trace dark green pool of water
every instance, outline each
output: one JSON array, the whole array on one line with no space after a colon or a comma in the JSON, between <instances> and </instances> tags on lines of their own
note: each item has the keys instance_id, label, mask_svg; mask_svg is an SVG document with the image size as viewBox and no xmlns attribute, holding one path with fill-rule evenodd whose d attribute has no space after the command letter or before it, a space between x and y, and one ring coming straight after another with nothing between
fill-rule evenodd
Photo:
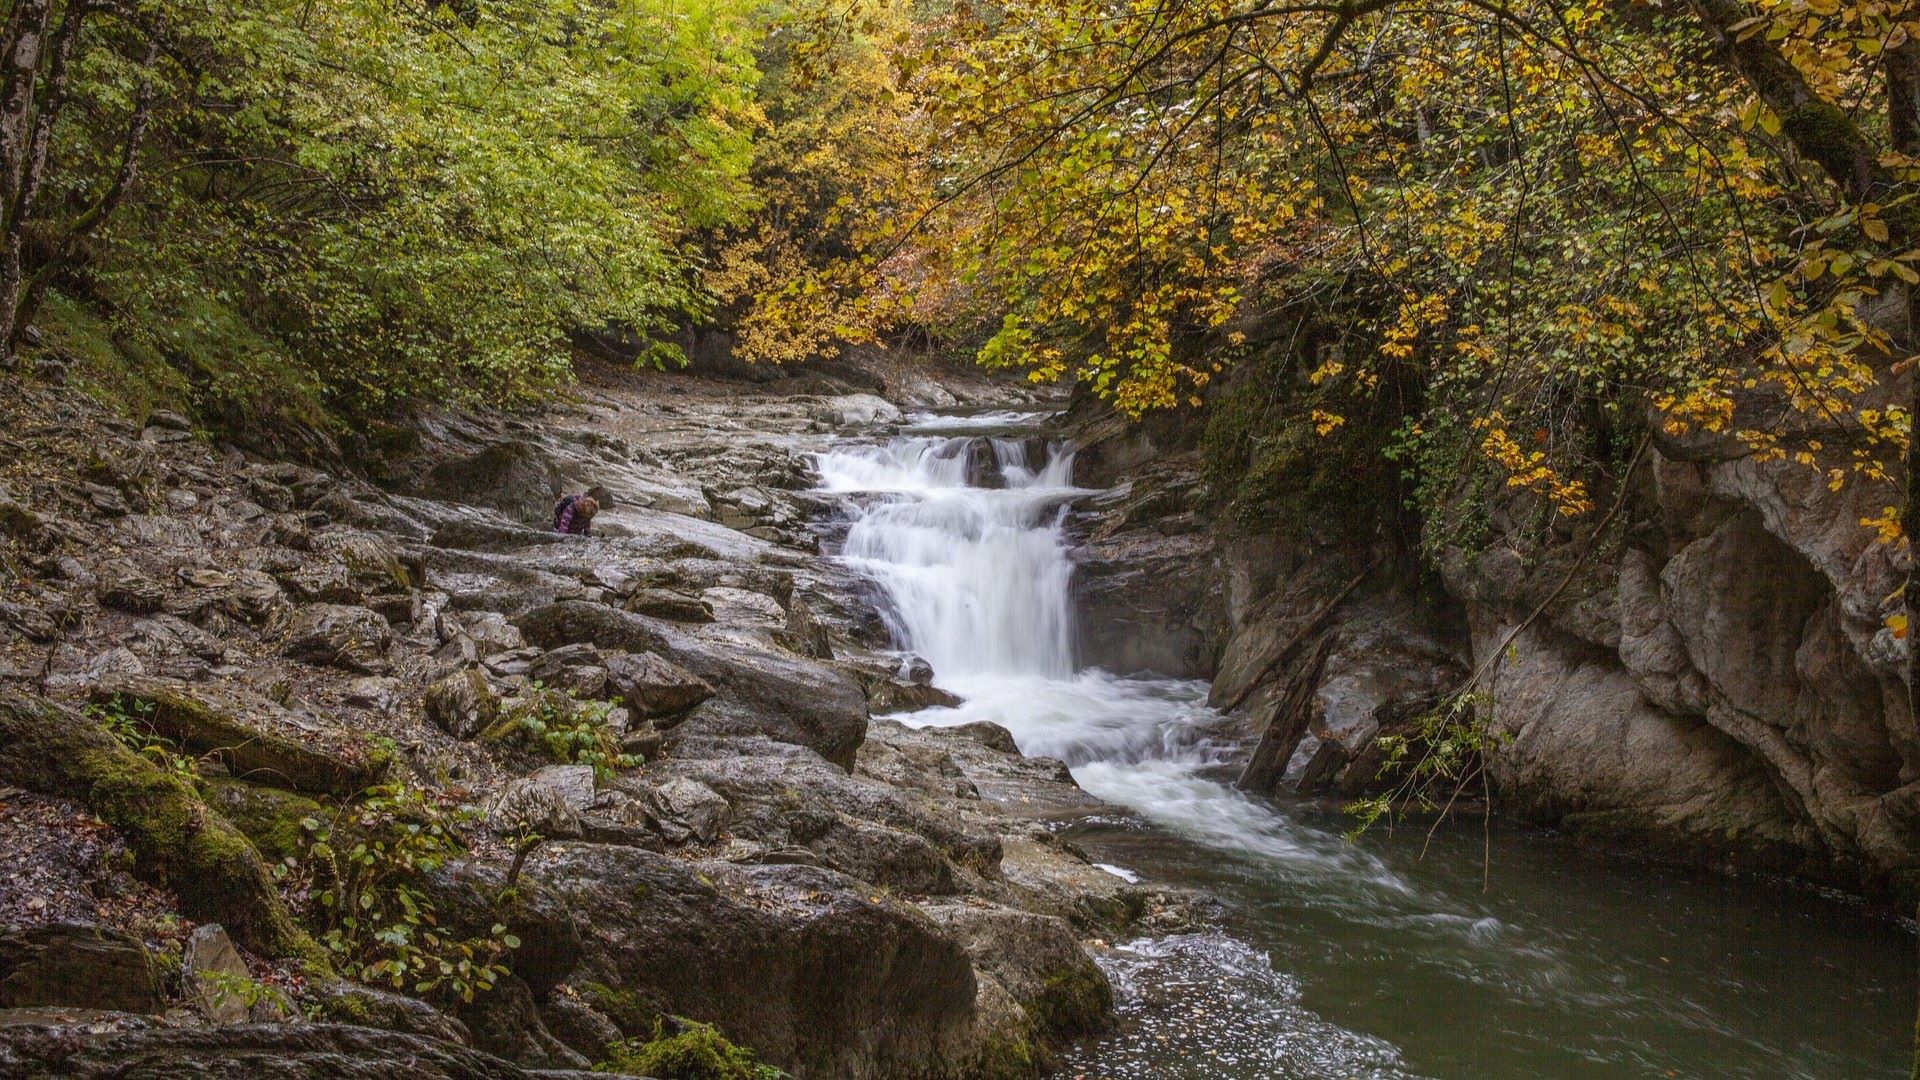
<instances>
[{"instance_id":1,"label":"dark green pool of water","mask_svg":"<svg viewBox=\"0 0 1920 1080\"><path fill-rule=\"evenodd\" d=\"M1207 890L1226 904L1223 932L1115 951L1105 962L1119 987L1124 1027L1075 1056L1067 1076L1123 1078L1429 1077L1444 1080L1620 1078L1905 1078L1911 1067L1916 993L1915 941L1909 926L1849 901L1788 884L1652 864L1548 834L1497 829L1491 838L1489 886L1482 891L1482 840L1478 827L1441 832L1422 859L1420 831L1367 837L1345 866L1279 865L1256 854L1222 852L1130 819L1080 826L1073 836L1096 857L1160 880ZM1326 839L1347 826L1336 814L1280 807L1290 835Z\"/></svg>"}]
</instances>

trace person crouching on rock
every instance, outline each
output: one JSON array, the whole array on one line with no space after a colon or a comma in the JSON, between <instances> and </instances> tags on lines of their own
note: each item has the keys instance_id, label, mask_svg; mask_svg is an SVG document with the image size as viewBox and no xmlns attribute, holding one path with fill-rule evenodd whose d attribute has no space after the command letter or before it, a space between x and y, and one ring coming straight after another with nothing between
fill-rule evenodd
<instances>
[{"instance_id":1,"label":"person crouching on rock","mask_svg":"<svg viewBox=\"0 0 1920 1080\"><path fill-rule=\"evenodd\" d=\"M565 496L555 507L554 528L558 533L589 536L593 518L600 511L600 502L590 494Z\"/></svg>"}]
</instances>

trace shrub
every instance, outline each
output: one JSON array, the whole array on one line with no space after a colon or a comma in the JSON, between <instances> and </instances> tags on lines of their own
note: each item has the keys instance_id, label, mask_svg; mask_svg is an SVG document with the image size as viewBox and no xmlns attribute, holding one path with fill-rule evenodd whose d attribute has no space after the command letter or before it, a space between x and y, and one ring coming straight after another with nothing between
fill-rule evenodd
<instances>
[{"instance_id":1,"label":"shrub","mask_svg":"<svg viewBox=\"0 0 1920 1080\"><path fill-rule=\"evenodd\" d=\"M641 756L623 752L607 719L615 705L602 701L582 701L563 691L536 686L526 703L511 713L510 718L524 736L560 763L591 765L598 777L605 779L615 769L631 769L645 763Z\"/></svg>"},{"instance_id":2,"label":"shrub","mask_svg":"<svg viewBox=\"0 0 1920 1080\"><path fill-rule=\"evenodd\" d=\"M672 1035L665 1035L663 1022L656 1021L653 1039L643 1042L628 1040L610 1045L607 1060L598 1070L637 1074L664 1080L780 1080L787 1075L779 1069L758 1062L752 1051L729 1042L713 1026L676 1018L679 1031Z\"/></svg>"},{"instance_id":3,"label":"shrub","mask_svg":"<svg viewBox=\"0 0 1920 1080\"><path fill-rule=\"evenodd\" d=\"M305 855L276 866L276 876L302 900L321 931L320 939L334 955L341 971L353 978L425 996L470 1001L508 971L502 959L520 943L500 922L480 937L455 937L442 929L424 889L424 877L466 849L459 831L478 816L471 806L448 807L421 791L398 784L375 788L332 823L312 816L300 822L308 837Z\"/></svg>"},{"instance_id":4,"label":"shrub","mask_svg":"<svg viewBox=\"0 0 1920 1080\"><path fill-rule=\"evenodd\" d=\"M189 781L196 777L195 761L180 753L178 743L154 733L150 727L153 702L137 699L128 700L115 693L107 702L86 705L84 711L99 722L125 746L167 771Z\"/></svg>"}]
</instances>

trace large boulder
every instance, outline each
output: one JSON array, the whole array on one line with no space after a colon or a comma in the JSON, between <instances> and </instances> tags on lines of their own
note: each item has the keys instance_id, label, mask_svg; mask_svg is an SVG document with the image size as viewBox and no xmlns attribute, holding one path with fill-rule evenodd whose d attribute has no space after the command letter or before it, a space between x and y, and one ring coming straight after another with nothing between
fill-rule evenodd
<instances>
[{"instance_id":1,"label":"large boulder","mask_svg":"<svg viewBox=\"0 0 1920 1080\"><path fill-rule=\"evenodd\" d=\"M636 613L679 622L705 623L714 621L715 615L713 606L701 597L671 589L644 587L635 591L625 602L625 609Z\"/></svg>"},{"instance_id":2,"label":"large boulder","mask_svg":"<svg viewBox=\"0 0 1920 1080\"><path fill-rule=\"evenodd\" d=\"M439 925L452 934L471 937L490 936L492 926L501 924L522 943L504 961L510 969L537 997L568 977L582 956L583 934L568 897L523 875L509 891L502 867L475 861L456 861L430 872L422 882L423 892L433 906Z\"/></svg>"},{"instance_id":3,"label":"large boulder","mask_svg":"<svg viewBox=\"0 0 1920 1080\"><path fill-rule=\"evenodd\" d=\"M539 837L548 839L577 838L584 834L578 808L571 804L561 789L532 778L519 778L508 783L486 806L487 823L497 832L510 838ZM591 778L587 789L591 795Z\"/></svg>"},{"instance_id":4,"label":"large boulder","mask_svg":"<svg viewBox=\"0 0 1920 1080\"><path fill-rule=\"evenodd\" d=\"M248 1019L252 1006L242 989L252 984L250 971L228 934L218 923L206 923L198 927L189 935L183 950L181 969L182 984L189 1001L214 1023L227 1024L243 1022ZM273 1007L263 1000L259 1004L264 1011Z\"/></svg>"},{"instance_id":5,"label":"large boulder","mask_svg":"<svg viewBox=\"0 0 1920 1080\"><path fill-rule=\"evenodd\" d=\"M598 1062L607 1060L609 1047L623 1038L621 1031L611 1019L579 995L556 993L538 1005L539 1020L554 1038L588 1060Z\"/></svg>"},{"instance_id":6,"label":"large boulder","mask_svg":"<svg viewBox=\"0 0 1920 1080\"><path fill-rule=\"evenodd\" d=\"M268 863L304 856L314 837L302 823L306 819L326 820L334 812L314 798L267 784L258 784L216 775L200 777L198 786L206 802L245 836Z\"/></svg>"},{"instance_id":7,"label":"large boulder","mask_svg":"<svg viewBox=\"0 0 1920 1080\"><path fill-rule=\"evenodd\" d=\"M420 486L423 494L496 509L517 521L551 526L551 511L564 481L557 465L549 455L529 441L511 440L491 444L468 456L444 461L430 470Z\"/></svg>"},{"instance_id":8,"label":"large boulder","mask_svg":"<svg viewBox=\"0 0 1920 1080\"><path fill-rule=\"evenodd\" d=\"M165 585L131 566L121 566L110 569L101 579L96 591L100 602L106 607L136 615L146 615L161 611L169 597Z\"/></svg>"},{"instance_id":9,"label":"large boulder","mask_svg":"<svg viewBox=\"0 0 1920 1080\"><path fill-rule=\"evenodd\" d=\"M731 808L727 800L705 784L685 777L675 777L654 790L648 805L653 814L655 826L669 843L680 844L691 842L711 845L729 824Z\"/></svg>"},{"instance_id":10,"label":"large boulder","mask_svg":"<svg viewBox=\"0 0 1920 1080\"><path fill-rule=\"evenodd\" d=\"M970 829L894 787L865 777L850 775L807 752L766 744L760 753L719 752L711 756L673 759L662 770L682 780L694 779L722 795L731 805L730 833L772 849L805 849L821 864L868 882L912 894L945 894L955 892L959 879L954 863L990 875L1000 859L1000 839L992 833Z\"/></svg>"},{"instance_id":11,"label":"large boulder","mask_svg":"<svg viewBox=\"0 0 1920 1080\"><path fill-rule=\"evenodd\" d=\"M875 716L916 711L932 708L956 708L962 703L958 696L930 684L917 684L891 678L876 678L867 683L867 698L871 714Z\"/></svg>"},{"instance_id":12,"label":"large boulder","mask_svg":"<svg viewBox=\"0 0 1920 1080\"><path fill-rule=\"evenodd\" d=\"M681 715L713 696L714 688L698 676L652 652L616 655L605 659L608 693L619 698L636 718L663 720Z\"/></svg>"},{"instance_id":13,"label":"large boulder","mask_svg":"<svg viewBox=\"0 0 1920 1080\"><path fill-rule=\"evenodd\" d=\"M1112 991L1106 977L1084 949L1067 920L996 905L952 902L926 905L921 909L965 945L981 978L993 980L1022 1008L1036 1035L1058 1043L1098 1032L1114 1023Z\"/></svg>"},{"instance_id":14,"label":"large boulder","mask_svg":"<svg viewBox=\"0 0 1920 1080\"><path fill-rule=\"evenodd\" d=\"M391 627L385 618L365 607L335 604L315 604L297 610L291 621L281 651L287 657L322 666L332 666L363 674L382 674L391 668L385 652L393 639Z\"/></svg>"},{"instance_id":15,"label":"large boulder","mask_svg":"<svg viewBox=\"0 0 1920 1080\"><path fill-rule=\"evenodd\" d=\"M664 640L667 626L659 621L623 612L603 604L577 600L568 600L540 606L520 615L514 622L525 639L546 650L581 643L592 643L604 649L643 651Z\"/></svg>"},{"instance_id":16,"label":"large boulder","mask_svg":"<svg viewBox=\"0 0 1920 1080\"><path fill-rule=\"evenodd\" d=\"M390 763L387 757L347 736L333 735L333 746L300 738L311 735L311 727L276 703L237 687L190 683L143 675L115 674L101 677L91 692L96 707L119 710L182 749L198 755L216 755L235 778L302 791L349 796L379 781Z\"/></svg>"},{"instance_id":17,"label":"large boulder","mask_svg":"<svg viewBox=\"0 0 1920 1080\"><path fill-rule=\"evenodd\" d=\"M811 748L837 764L850 768L866 730L867 713L864 693L857 682L834 668L775 649L766 649L722 635L698 636L675 624L585 601L562 601L529 611L517 620L526 638L547 649L582 641L635 652L654 651L714 686L717 696L675 729L673 735L761 735Z\"/></svg>"},{"instance_id":18,"label":"large boulder","mask_svg":"<svg viewBox=\"0 0 1920 1080\"><path fill-rule=\"evenodd\" d=\"M829 870L797 866L740 867L722 863L693 863L632 848L564 844L538 856L537 874L565 894L594 928L598 946L585 956L575 982L610 987L637 1005L623 1023L638 1027L649 1015L672 1014L716 1025L724 1035L801 1080L829 1077L862 1080L964 1075L978 1052L973 968L962 948L914 908L873 894L869 887Z\"/></svg>"},{"instance_id":19,"label":"large boulder","mask_svg":"<svg viewBox=\"0 0 1920 1080\"><path fill-rule=\"evenodd\" d=\"M1514 637L1507 662L1493 675L1492 690L1515 737L1494 759L1494 774L1514 814L1596 833L1657 835L1675 851L1731 848L1773 870L1798 870L1793 850L1811 840L1758 759L1703 719L1663 708L1647 698L1640 683L1604 655L1571 645L1551 633L1532 628Z\"/></svg>"},{"instance_id":20,"label":"large boulder","mask_svg":"<svg viewBox=\"0 0 1920 1080\"><path fill-rule=\"evenodd\" d=\"M315 533L311 538L311 548L342 567L348 588L356 598L396 592L404 593L424 583L393 541L381 535L359 530L334 528Z\"/></svg>"},{"instance_id":21,"label":"large boulder","mask_svg":"<svg viewBox=\"0 0 1920 1080\"><path fill-rule=\"evenodd\" d=\"M790 650L813 659L830 660L834 658L830 635L826 625L819 620L810 604L800 596L793 596L787 604L783 628L774 635L776 641Z\"/></svg>"},{"instance_id":22,"label":"large boulder","mask_svg":"<svg viewBox=\"0 0 1920 1080\"><path fill-rule=\"evenodd\" d=\"M605 659L596 646L582 642L542 653L531 660L526 673L529 678L544 685L568 691L581 698L598 698L605 695L608 681Z\"/></svg>"},{"instance_id":23,"label":"large boulder","mask_svg":"<svg viewBox=\"0 0 1920 1080\"><path fill-rule=\"evenodd\" d=\"M1068 523L1079 543L1071 589L1079 635L1077 645L1080 662L1118 672L1142 672L1194 678L1211 677L1223 624L1223 598L1216 571L1216 535L1200 512L1206 489L1190 456L1168 456L1131 475L1128 483L1091 501L1098 515L1075 515ZM1087 483L1084 466L1098 467L1098 447L1086 446L1075 459L1075 482Z\"/></svg>"}]
</instances>

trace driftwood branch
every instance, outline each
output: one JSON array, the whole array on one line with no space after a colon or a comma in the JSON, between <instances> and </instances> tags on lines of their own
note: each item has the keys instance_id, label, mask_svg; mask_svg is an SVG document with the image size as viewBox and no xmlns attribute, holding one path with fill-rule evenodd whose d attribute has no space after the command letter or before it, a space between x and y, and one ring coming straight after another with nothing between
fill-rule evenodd
<instances>
[{"instance_id":1,"label":"driftwood branch","mask_svg":"<svg viewBox=\"0 0 1920 1080\"><path fill-rule=\"evenodd\" d=\"M1247 683L1228 700L1217 707L1221 712L1229 712L1243 703L1274 671L1291 658L1328 618L1386 558L1383 554L1377 557L1349 581L1332 597L1311 615L1307 621L1259 670Z\"/></svg>"}]
</instances>

